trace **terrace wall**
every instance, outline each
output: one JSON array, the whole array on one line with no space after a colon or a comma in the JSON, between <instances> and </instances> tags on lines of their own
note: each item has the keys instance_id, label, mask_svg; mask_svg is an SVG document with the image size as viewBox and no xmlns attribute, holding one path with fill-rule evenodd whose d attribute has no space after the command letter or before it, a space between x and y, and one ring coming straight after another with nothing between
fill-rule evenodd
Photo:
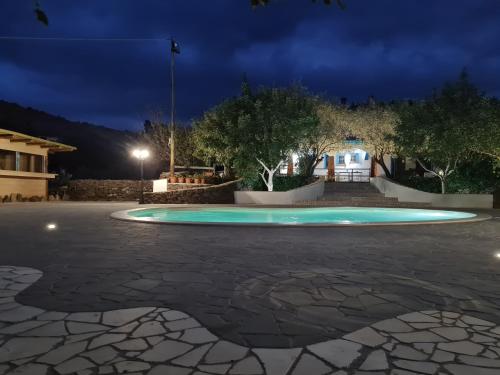
<instances>
[{"instance_id":1,"label":"terrace wall","mask_svg":"<svg viewBox=\"0 0 500 375\"><path fill-rule=\"evenodd\" d=\"M192 184L186 185L190 188L157 193L149 192L144 194L145 204L182 204L186 203L191 204L230 204L234 203L234 193L238 187L239 180L236 180L217 185L197 187L191 188Z\"/></svg>"},{"instance_id":2,"label":"terrace wall","mask_svg":"<svg viewBox=\"0 0 500 375\"><path fill-rule=\"evenodd\" d=\"M140 193L140 181L136 180L103 180L83 179L81 180L74 180L70 181L66 192L70 200L79 201L137 201ZM170 191L188 189L207 185L185 184L177 183L167 185ZM151 192L153 184L152 180L144 180L144 192Z\"/></svg>"}]
</instances>

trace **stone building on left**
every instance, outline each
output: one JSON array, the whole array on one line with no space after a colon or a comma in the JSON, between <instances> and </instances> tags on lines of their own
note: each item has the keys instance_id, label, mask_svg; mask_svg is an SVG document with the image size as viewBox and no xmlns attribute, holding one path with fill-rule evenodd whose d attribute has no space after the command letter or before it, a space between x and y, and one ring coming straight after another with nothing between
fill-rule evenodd
<instances>
[{"instance_id":1,"label":"stone building on left","mask_svg":"<svg viewBox=\"0 0 500 375\"><path fill-rule=\"evenodd\" d=\"M34 200L47 199L48 195L48 180L56 177L56 174L48 173L48 159L50 155L56 152L68 152L76 150L76 148L68 145L0 128L0 201L25 199Z\"/></svg>"}]
</instances>

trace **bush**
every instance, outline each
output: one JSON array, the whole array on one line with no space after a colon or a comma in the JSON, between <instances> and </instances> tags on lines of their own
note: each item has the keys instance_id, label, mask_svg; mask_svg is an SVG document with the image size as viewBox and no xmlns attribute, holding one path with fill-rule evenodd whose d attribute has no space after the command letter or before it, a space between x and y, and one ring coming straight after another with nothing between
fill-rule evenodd
<instances>
[{"instance_id":1,"label":"bush","mask_svg":"<svg viewBox=\"0 0 500 375\"><path fill-rule=\"evenodd\" d=\"M300 175L295 175L293 176L275 176L273 180L273 191L286 191L294 189L308 184L314 181L315 178L308 177ZM246 187L254 191L267 191L267 188L260 175L259 178L254 180L246 181Z\"/></svg>"},{"instance_id":2,"label":"bush","mask_svg":"<svg viewBox=\"0 0 500 375\"><path fill-rule=\"evenodd\" d=\"M457 169L447 180L447 193L454 194L491 194L500 187L500 170L493 159L478 159L468 160L460 164ZM439 178L427 178L417 175L403 175L397 181L403 185L408 186L422 191L434 193L441 193L441 187Z\"/></svg>"}]
</instances>

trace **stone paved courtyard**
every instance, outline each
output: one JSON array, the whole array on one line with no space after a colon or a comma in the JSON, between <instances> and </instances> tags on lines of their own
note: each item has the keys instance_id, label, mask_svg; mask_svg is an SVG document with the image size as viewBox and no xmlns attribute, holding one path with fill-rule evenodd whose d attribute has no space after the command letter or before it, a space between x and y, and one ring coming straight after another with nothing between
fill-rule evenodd
<instances>
[{"instance_id":1,"label":"stone paved courtyard","mask_svg":"<svg viewBox=\"0 0 500 375\"><path fill-rule=\"evenodd\" d=\"M96 373L187 374L427 374L500 374L500 287L500 259L495 256L500 250L500 219L468 224L346 228L284 228L176 226L121 222L108 218L111 212L137 206L133 204L17 204L0 206L1 263L0 277L0 372L34 374ZM57 223L57 230L46 230L47 223Z\"/></svg>"}]
</instances>

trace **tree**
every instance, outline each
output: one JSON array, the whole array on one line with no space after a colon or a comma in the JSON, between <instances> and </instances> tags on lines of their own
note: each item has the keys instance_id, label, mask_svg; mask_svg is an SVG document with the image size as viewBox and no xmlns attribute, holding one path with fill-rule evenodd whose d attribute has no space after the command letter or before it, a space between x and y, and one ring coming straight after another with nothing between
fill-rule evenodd
<instances>
[{"instance_id":1,"label":"tree","mask_svg":"<svg viewBox=\"0 0 500 375\"><path fill-rule=\"evenodd\" d=\"M160 163L160 167L163 171L167 167L170 153L170 129L163 123L162 119L163 117L160 111L151 113L151 119L144 122L144 131L143 136L145 140L151 147L156 158Z\"/></svg>"},{"instance_id":2,"label":"tree","mask_svg":"<svg viewBox=\"0 0 500 375\"><path fill-rule=\"evenodd\" d=\"M475 135L482 133L485 107L483 95L469 82L466 72L464 71L457 82L446 84L441 91L425 101L411 105L402 106L400 112L400 121L397 127L396 141L404 153L415 158L422 168L434 176L440 179L442 195L446 192L446 185L448 177L454 172L459 161L468 157L474 144L479 142L473 140L482 138Z\"/></svg>"},{"instance_id":3,"label":"tree","mask_svg":"<svg viewBox=\"0 0 500 375\"><path fill-rule=\"evenodd\" d=\"M312 176L316 167L323 159L324 153L334 152L342 148L349 133L349 116L345 108L325 102L321 102L316 104L316 113L318 117L318 126L310 127L308 132L304 137L300 144L298 152L299 158L299 169L304 176Z\"/></svg>"},{"instance_id":4,"label":"tree","mask_svg":"<svg viewBox=\"0 0 500 375\"><path fill-rule=\"evenodd\" d=\"M235 172L242 177L252 177L259 174L264 181L269 191L273 191L273 176L291 152L297 150L303 138L318 122L315 110L315 101L301 87L281 88L264 88L253 94L248 83L244 82L241 96L227 100L205 114L201 120L195 123L195 136L198 152L206 160L212 160L223 164L226 170Z\"/></svg>"},{"instance_id":5,"label":"tree","mask_svg":"<svg viewBox=\"0 0 500 375\"><path fill-rule=\"evenodd\" d=\"M389 155L394 155L396 152L396 147L394 142L395 130L399 117L394 111L387 107L376 104L358 107L351 111L351 117L350 126L351 134L362 140L365 150L369 152L374 161L381 166L388 178L394 177L385 163L384 156Z\"/></svg>"},{"instance_id":6,"label":"tree","mask_svg":"<svg viewBox=\"0 0 500 375\"><path fill-rule=\"evenodd\" d=\"M244 146L241 151L249 161L254 157L264 170L259 173L269 191L273 191L273 179L276 172L293 151L297 150L305 136L320 124L316 112L316 100L312 97L301 87L291 87L283 89L274 88L262 89L253 97L254 111L245 121L250 125L244 133Z\"/></svg>"}]
</instances>

